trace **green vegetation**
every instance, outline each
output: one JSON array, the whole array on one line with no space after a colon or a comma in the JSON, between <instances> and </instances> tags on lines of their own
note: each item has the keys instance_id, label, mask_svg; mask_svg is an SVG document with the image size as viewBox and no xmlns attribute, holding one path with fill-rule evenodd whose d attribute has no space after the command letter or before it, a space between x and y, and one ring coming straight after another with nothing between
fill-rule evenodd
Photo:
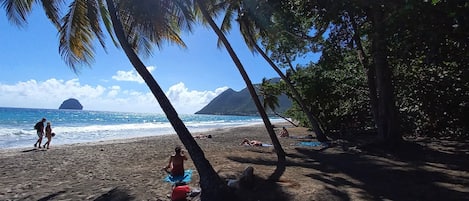
<instances>
[{"instance_id":1,"label":"green vegetation","mask_svg":"<svg viewBox=\"0 0 469 201\"><path fill-rule=\"evenodd\" d=\"M270 10L273 19L263 27L270 33L262 38L262 43L271 52L269 56L281 66L288 67L287 73L311 111L316 114L325 132L330 135L345 130L353 130L357 132L375 131L384 143L392 146L402 141L400 136L417 134L426 136L469 137L467 132L469 91L468 84L468 37L469 3L456 1L410 1L403 3L381 1L373 2L358 1L328 2L281 1L281 5L260 3L249 8L254 12L258 10ZM300 121L302 125L310 126L303 112L296 103L286 114ZM295 62L297 58L304 57L318 50L323 54L318 62ZM291 90L280 83L277 87L294 99ZM297 63L293 68L292 62Z\"/></svg>"}]
</instances>

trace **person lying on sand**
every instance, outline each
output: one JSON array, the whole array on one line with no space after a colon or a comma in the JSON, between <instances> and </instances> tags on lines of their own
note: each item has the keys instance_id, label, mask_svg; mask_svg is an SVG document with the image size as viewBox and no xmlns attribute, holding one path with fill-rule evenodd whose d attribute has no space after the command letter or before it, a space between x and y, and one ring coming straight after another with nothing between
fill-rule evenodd
<instances>
[{"instance_id":1,"label":"person lying on sand","mask_svg":"<svg viewBox=\"0 0 469 201\"><path fill-rule=\"evenodd\" d=\"M184 151L182 150L180 146L176 146L174 155L170 156L168 164L163 170L164 170L169 173L173 176L183 176L184 174L184 160L188 160L187 156L184 155Z\"/></svg>"},{"instance_id":2,"label":"person lying on sand","mask_svg":"<svg viewBox=\"0 0 469 201\"><path fill-rule=\"evenodd\" d=\"M212 138L212 135L206 135L201 134L193 136L193 137L197 139L201 139Z\"/></svg>"},{"instance_id":3,"label":"person lying on sand","mask_svg":"<svg viewBox=\"0 0 469 201\"><path fill-rule=\"evenodd\" d=\"M250 140L246 138L244 138L242 142L241 141L240 145L253 146L271 146L273 145L263 143L260 141L254 140Z\"/></svg>"}]
</instances>

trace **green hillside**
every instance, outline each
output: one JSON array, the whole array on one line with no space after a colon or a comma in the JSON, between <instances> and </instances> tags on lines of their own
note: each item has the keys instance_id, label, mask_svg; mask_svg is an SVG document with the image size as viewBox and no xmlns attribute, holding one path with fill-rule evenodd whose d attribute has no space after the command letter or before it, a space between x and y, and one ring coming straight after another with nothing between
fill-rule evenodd
<instances>
[{"instance_id":1,"label":"green hillside","mask_svg":"<svg viewBox=\"0 0 469 201\"><path fill-rule=\"evenodd\" d=\"M252 100L248 90L245 87L242 91L237 92L230 88L225 91L215 98L207 105L195 114L202 114L225 115L240 115L244 116L251 115L258 115L258 112L253 101ZM281 95L279 98L279 105L275 112L282 113L291 107L292 103L290 99L285 95ZM266 112L269 114L274 114L270 110ZM263 97L260 97L261 102Z\"/></svg>"}]
</instances>

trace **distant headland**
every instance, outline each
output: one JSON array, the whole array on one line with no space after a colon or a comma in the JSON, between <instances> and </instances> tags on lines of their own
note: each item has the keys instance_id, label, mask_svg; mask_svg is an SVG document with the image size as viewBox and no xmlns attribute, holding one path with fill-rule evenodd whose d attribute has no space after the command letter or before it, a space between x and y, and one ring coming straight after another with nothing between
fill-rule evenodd
<instances>
[{"instance_id":1,"label":"distant headland","mask_svg":"<svg viewBox=\"0 0 469 201\"><path fill-rule=\"evenodd\" d=\"M78 110L82 110L83 108L83 107L80 102L77 99L71 98L69 99L68 99L64 101L63 102L60 106L59 109L67 109Z\"/></svg>"}]
</instances>

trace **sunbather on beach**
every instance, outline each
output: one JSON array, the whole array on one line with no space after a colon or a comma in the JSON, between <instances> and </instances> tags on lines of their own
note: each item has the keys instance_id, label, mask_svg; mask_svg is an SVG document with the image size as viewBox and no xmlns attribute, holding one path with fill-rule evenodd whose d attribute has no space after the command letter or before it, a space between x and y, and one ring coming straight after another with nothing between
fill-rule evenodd
<instances>
[{"instance_id":1,"label":"sunbather on beach","mask_svg":"<svg viewBox=\"0 0 469 201\"><path fill-rule=\"evenodd\" d=\"M199 139L212 138L212 135L206 135L201 134L193 136L194 138Z\"/></svg>"},{"instance_id":2,"label":"sunbather on beach","mask_svg":"<svg viewBox=\"0 0 469 201\"><path fill-rule=\"evenodd\" d=\"M184 160L185 160L189 159L184 155L184 151L182 150L180 146L176 146L174 155L170 156L168 164L164 169L166 171L172 175L173 176L183 176L184 174Z\"/></svg>"},{"instance_id":3,"label":"sunbather on beach","mask_svg":"<svg viewBox=\"0 0 469 201\"><path fill-rule=\"evenodd\" d=\"M272 146L272 145L264 143L263 143L260 141L254 140L250 140L246 138L244 138L242 142L241 141L240 145L255 146Z\"/></svg>"}]
</instances>

